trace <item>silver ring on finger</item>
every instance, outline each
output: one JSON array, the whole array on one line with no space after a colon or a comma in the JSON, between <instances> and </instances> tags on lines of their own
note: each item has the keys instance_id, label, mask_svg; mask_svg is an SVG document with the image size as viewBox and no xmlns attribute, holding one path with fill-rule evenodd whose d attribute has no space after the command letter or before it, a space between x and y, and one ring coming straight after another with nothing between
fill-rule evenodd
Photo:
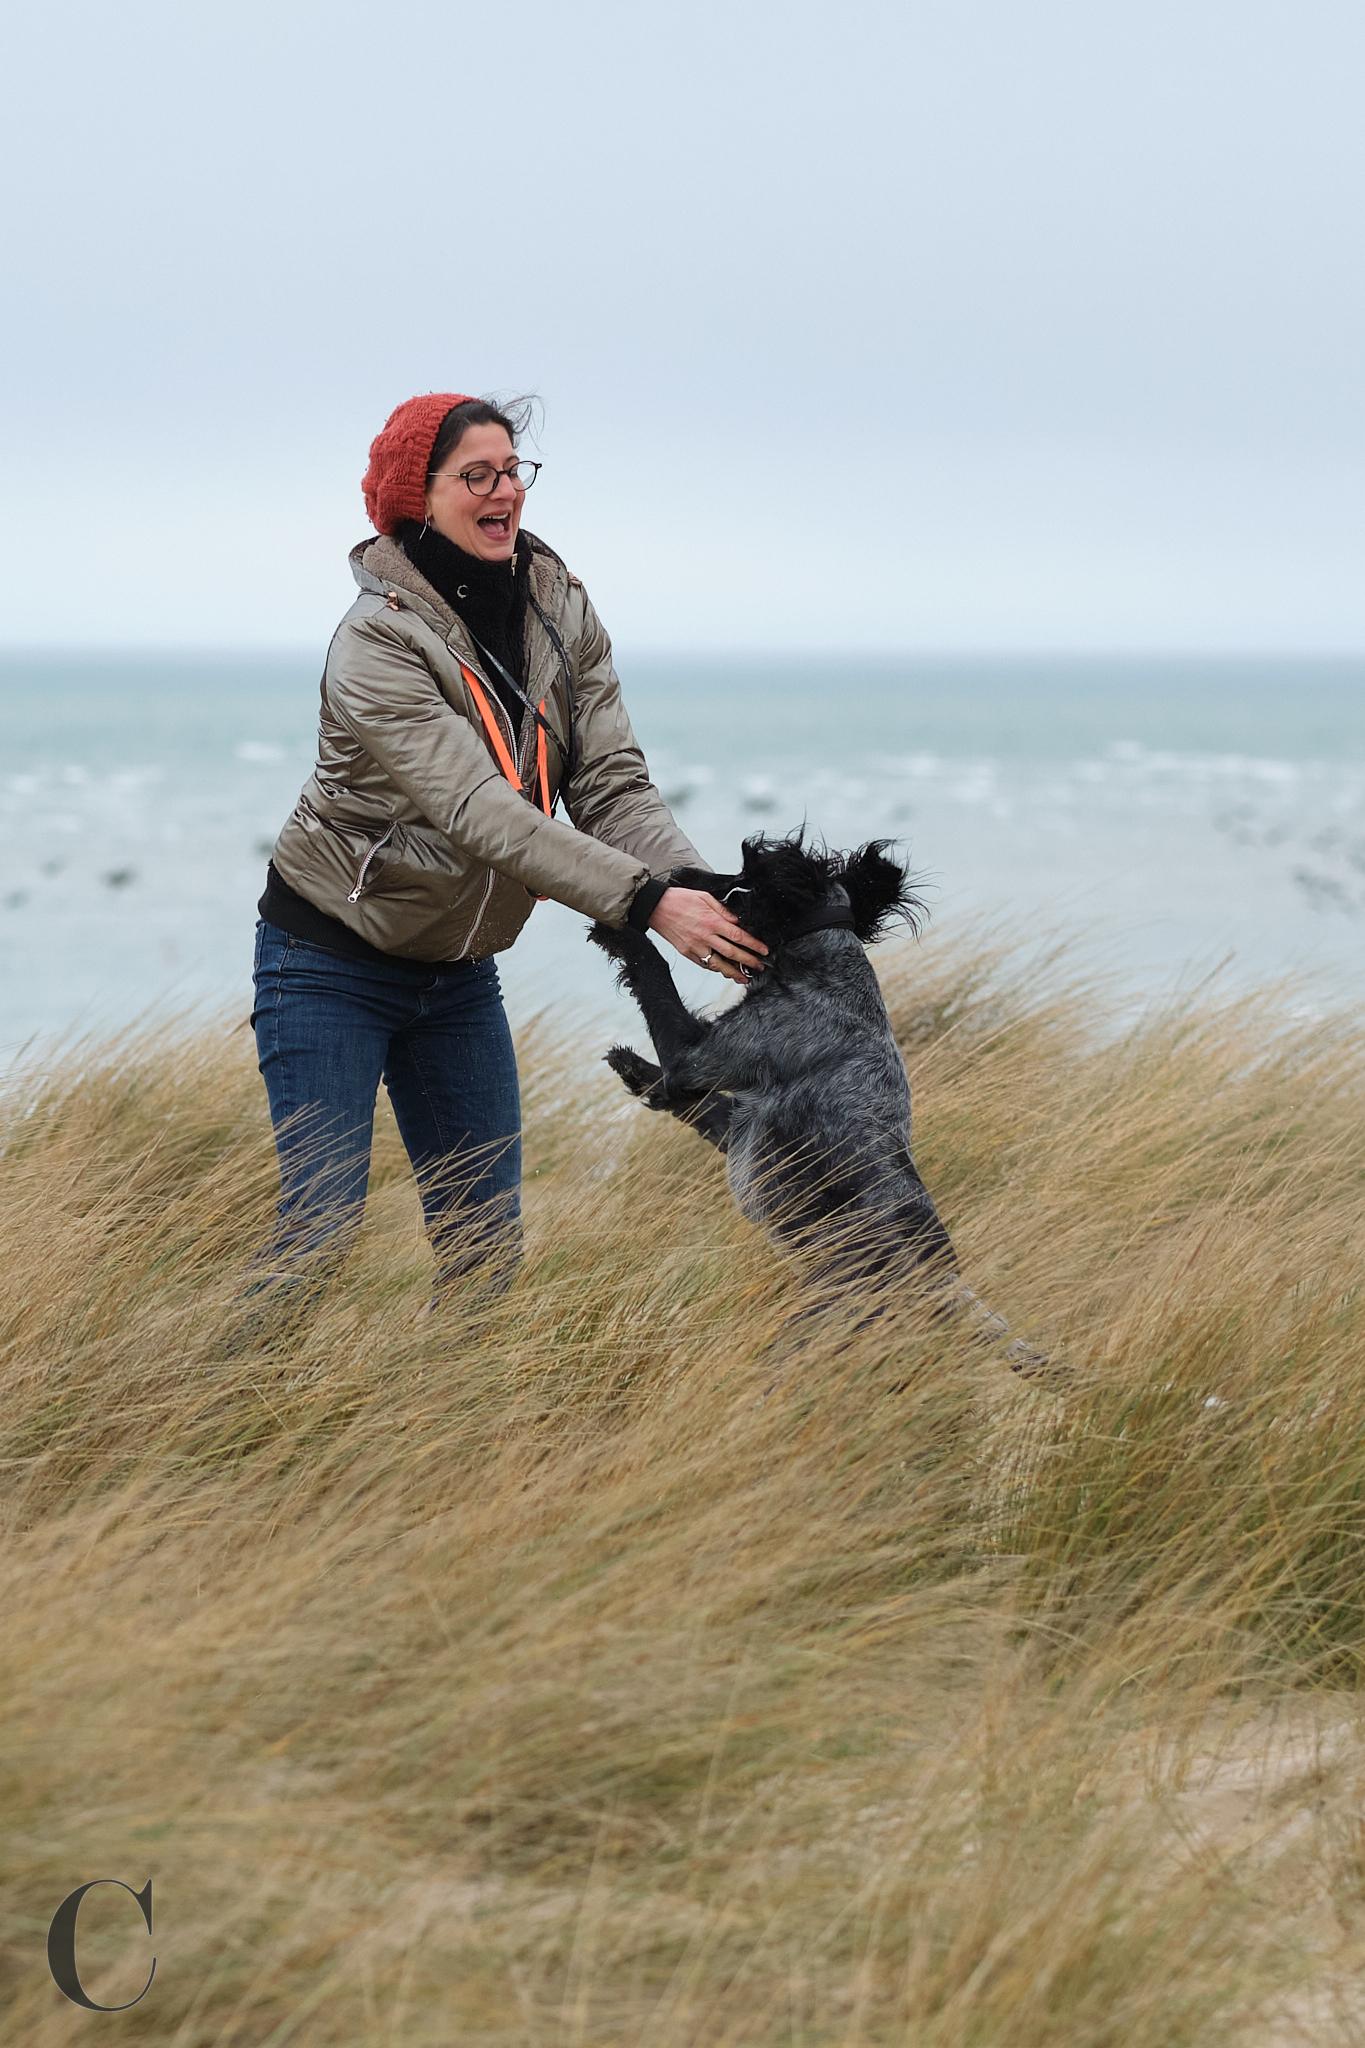
<instances>
[{"instance_id":1,"label":"silver ring on finger","mask_svg":"<svg viewBox=\"0 0 1365 2048\"><path fill-rule=\"evenodd\" d=\"M701 956L699 964L704 967L707 967L713 958L713 949L709 949Z\"/></svg>"}]
</instances>

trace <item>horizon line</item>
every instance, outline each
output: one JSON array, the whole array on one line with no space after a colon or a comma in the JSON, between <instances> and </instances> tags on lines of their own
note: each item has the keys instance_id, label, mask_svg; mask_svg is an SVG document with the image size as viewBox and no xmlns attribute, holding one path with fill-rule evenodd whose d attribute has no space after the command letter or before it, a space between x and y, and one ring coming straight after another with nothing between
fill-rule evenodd
<instances>
[{"instance_id":1,"label":"horizon line","mask_svg":"<svg viewBox=\"0 0 1365 2048\"><path fill-rule=\"evenodd\" d=\"M1316 646L1304 643L1203 645L1175 642L1062 644L1024 641L965 643L901 642L852 646L844 639L832 641L770 642L627 643L629 658L837 660L873 659L954 660L1009 659L1072 661L1098 660L1279 661L1365 662L1365 644ZM293 641L140 641L128 640L49 642L0 640L0 659L111 657L168 659L190 657L317 659L320 640ZM612 651L619 652L623 643L616 639Z\"/></svg>"}]
</instances>

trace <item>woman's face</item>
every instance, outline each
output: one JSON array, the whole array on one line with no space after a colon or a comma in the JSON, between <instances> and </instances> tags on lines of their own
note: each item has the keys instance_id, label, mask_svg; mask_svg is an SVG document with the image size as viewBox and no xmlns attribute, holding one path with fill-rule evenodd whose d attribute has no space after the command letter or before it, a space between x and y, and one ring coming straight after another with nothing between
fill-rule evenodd
<instances>
[{"instance_id":1,"label":"woman's face","mask_svg":"<svg viewBox=\"0 0 1365 2048\"><path fill-rule=\"evenodd\" d=\"M471 553L488 560L508 560L513 554L524 496L505 475L499 475L489 495L476 495L463 479L468 471L503 470L517 455L506 429L494 424L479 424L467 428L434 477L428 479L426 505L428 522L445 537Z\"/></svg>"}]
</instances>

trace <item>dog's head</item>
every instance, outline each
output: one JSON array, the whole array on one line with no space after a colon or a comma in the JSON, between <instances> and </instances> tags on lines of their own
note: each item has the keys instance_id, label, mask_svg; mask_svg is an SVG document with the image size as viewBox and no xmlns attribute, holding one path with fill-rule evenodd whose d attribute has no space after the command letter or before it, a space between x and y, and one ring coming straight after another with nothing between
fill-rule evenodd
<instances>
[{"instance_id":1,"label":"dog's head","mask_svg":"<svg viewBox=\"0 0 1365 2048\"><path fill-rule=\"evenodd\" d=\"M746 928L771 948L796 931L816 912L848 905L857 938L873 944L899 919L917 934L928 914L903 863L888 856L889 840L874 840L847 854L806 843L803 829L781 838L753 835L743 842L743 864L740 872L719 874L699 869L678 869L671 878L675 885L706 890L723 901Z\"/></svg>"}]
</instances>

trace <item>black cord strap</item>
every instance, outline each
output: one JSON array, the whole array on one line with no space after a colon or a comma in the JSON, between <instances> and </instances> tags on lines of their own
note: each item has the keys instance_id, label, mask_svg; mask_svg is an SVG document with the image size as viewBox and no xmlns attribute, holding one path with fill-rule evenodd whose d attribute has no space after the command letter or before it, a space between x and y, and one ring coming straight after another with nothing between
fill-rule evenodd
<instances>
[{"instance_id":1,"label":"black cord strap","mask_svg":"<svg viewBox=\"0 0 1365 2048\"><path fill-rule=\"evenodd\" d=\"M534 703L530 700L503 663L483 643L466 622L462 621L471 640L482 657L508 685L520 701L531 713L536 722L555 743L566 763L571 759L570 752L554 728Z\"/></svg>"}]
</instances>

